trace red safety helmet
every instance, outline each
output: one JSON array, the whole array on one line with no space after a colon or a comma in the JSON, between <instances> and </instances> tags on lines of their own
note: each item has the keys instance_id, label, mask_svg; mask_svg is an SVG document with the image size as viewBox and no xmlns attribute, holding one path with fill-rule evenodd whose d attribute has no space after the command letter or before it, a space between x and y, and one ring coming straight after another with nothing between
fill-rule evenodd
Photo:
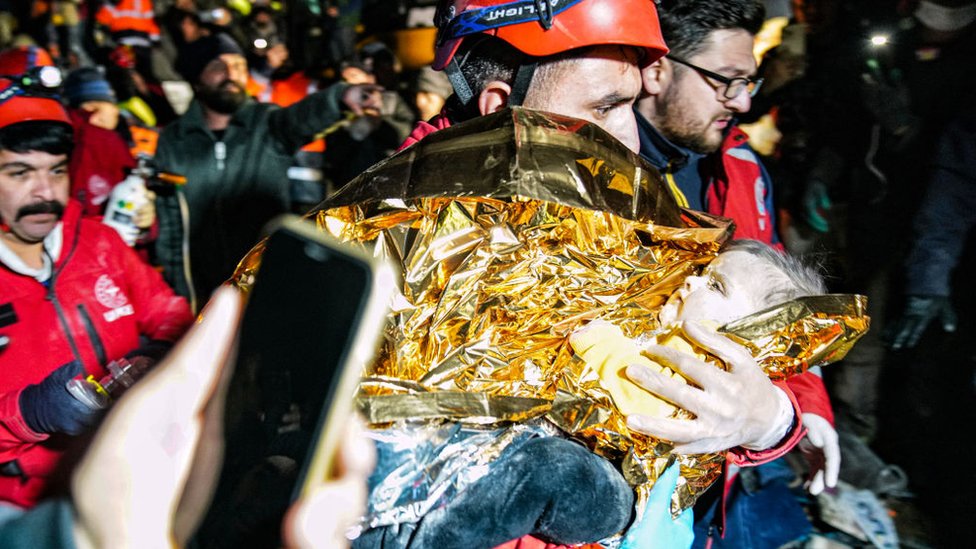
<instances>
[{"instance_id":1,"label":"red safety helmet","mask_svg":"<svg viewBox=\"0 0 976 549\"><path fill-rule=\"evenodd\" d=\"M447 66L466 37L479 34L487 34L503 40L529 56L544 57L583 47L602 45L622 45L638 47L647 50L641 65L648 65L667 53L668 49L662 37L654 1L648 0L443 0L435 17L438 33L433 69L442 70Z\"/></svg>"},{"instance_id":2,"label":"red safety helmet","mask_svg":"<svg viewBox=\"0 0 976 549\"><path fill-rule=\"evenodd\" d=\"M17 46L0 51L0 77L17 82L21 89L35 88L51 94L58 89L63 82L63 74L45 49L35 46Z\"/></svg>"},{"instance_id":3,"label":"red safety helmet","mask_svg":"<svg viewBox=\"0 0 976 549\"><path fill-rule=\"evenodd\" d=\"M62 123L70 126L71 122L65 109L56 96L51 95L37 94L29 89L25 89L15 82L0 78L0 129L16 123L31 121L46 121Z\"/></svg>"},{"instance_id":4,"label":"red safety helmet","mask_svg":"<svg viewBox=\"0 0 976 549\"><path fill-rule=\"evenodd\" d=\"M21 75L36 67L49 66L55 65L53 60L47 51L42 48L35 46L20 46L13 47L0 51L0 75Z\"/></svg>"}]
</instances>

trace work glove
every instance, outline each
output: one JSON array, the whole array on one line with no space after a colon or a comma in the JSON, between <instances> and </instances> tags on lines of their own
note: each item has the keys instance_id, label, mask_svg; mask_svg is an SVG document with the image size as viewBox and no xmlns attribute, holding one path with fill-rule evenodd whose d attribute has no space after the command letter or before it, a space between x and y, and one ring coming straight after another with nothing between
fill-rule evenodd
<instances>
[{"instance_id":1,"label":"work glove","mask_svg":"<svg viewBox=\"0 0 976 549\"><path fill-rule=\"evenodd\" d=\"M876 61L868 63L868 70L862 74L861 93L866 107L880 126L889 133L900 137L910 135L917 126L918 117L913 114L910 107L910 94L899 71L895 70L884 71Z\"/></svg>"},{"instance_id":2,"label":"work glove","mask_svg":"<svg viewBox=\"0 0 976 549\"><path fill-rule=\"evenodd\" d=\"M693 525L694 521L692 509L686 509L676 519L672 519L670 509L671 497L675 490L679 476L679 463L672 463L657 480L651 491L643 513L626 532L620 546L621 549L663 548L674 549L691 547L694 537Z\"/></svg>"},{"instance_id":3,"label":"work glove","mask_svg":"<svg viewBox=\"0 0 976 549\"><path fill-rule=\"evenodd\" d=\"M807 429L807 436L798 444L809 465L810 477L806 486L811 495L819 495L825 487L830 488L836 487L840 469L841 456L837 432L828 420L816 414L810 413L802 413L802 423Z\"/></svg>"},{"instance_id":4,"label":"work glove","mask_svg":"<svg viewBox=\"0 0 976 549\"><path fill-rule=\"evenodd\" d=\"M815 179L808 182L802 196L803 219L814 230L821 233L827 233L829 230L829 224L824 214L832 208L832 203L829 197L827 186L824 182Z\"/></svg>"},{"instance_id":5,"label":"work glove","mask_svg":"<svg viewBox=\"0 0 976 549\"><path fill-rule=\"evenodd\" d=\"M889 346L895 350L914 347L918 342L932 320L938 317L944 331L950 333L955 331L957 324L957 316L951 305L948 296L916 296L909 296L903 313L895 322L888 334Z\"/></svg>"},{"instance_id":6,"label":"work glove","mask_svg":"<svg viewBox=\"0 0 976 549\"><path fill-rule=\"evenodd\" d=\"M28 385L21 393L19 399L20 410L25 422L29 428L38 433L78 435L86 431L98 418L99 412L90 408L71 395L67 388L67 383L72 379L82 376L84 371L80 363L75 360L59 367L38 384Z\"/></svg>"}]
</instances>

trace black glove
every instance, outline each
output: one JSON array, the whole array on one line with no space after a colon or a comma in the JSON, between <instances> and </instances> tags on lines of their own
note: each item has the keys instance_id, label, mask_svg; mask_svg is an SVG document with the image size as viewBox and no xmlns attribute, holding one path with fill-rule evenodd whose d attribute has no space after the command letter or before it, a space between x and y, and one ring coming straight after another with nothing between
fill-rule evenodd
<instances>
[{"instance_id":1,"label":"black glove","mask_svg":"<svg viewBox=\"0 0 976 549\"><path fill-rule=\"evenodd\" d=\"M883 129L892 134L901 137L909 135L916 129L919 119L912 113L909 91L898 71L889 71L886 76L881 69L875 66L873 70L862 74L861 92L866 107Z\"/></svg>"},{"instance_id":2,"label":"black glove","mask_svg":"<svg viewBox=\"0 0 976 549\"><path fill-rule=\"evenodd\" d=\"M131 361L136 358L143 358L150 359L152 364L154 364L163 358L173 347L173 343L169 341L151 339L153 340L144 340L139 347L124 356Z\"/></svg>"},{"instance_id":3,"label":"black glove","mask_svg":"<svg viewBox=\"0 0 976 549\"><path fill-rule=\"evenodd\" d=\"M83 370L80 362L72 361L60 367L48 375L41 383L27 386L20 395L19 402L21 413L28 427L39 433L62 433L70 435L77 435L82 433L93 424L99 415L99 411L92 409L72 396L67 389L68 381L83 374Z\"/></svg>"},{"instance_id":4,"label":"black glove","mask_svg":"<svg viewBox=\"0 0 976 549\"><path fill-rule=\"evenodd\" d=\"M934 318L938 317L945 332L954 332L957 324L957 316L947 296L909 296L903 313L895 322L888 335L889 344L892 349L911 348L916 345L930 323Z\"/></svg>"}]
</instances>

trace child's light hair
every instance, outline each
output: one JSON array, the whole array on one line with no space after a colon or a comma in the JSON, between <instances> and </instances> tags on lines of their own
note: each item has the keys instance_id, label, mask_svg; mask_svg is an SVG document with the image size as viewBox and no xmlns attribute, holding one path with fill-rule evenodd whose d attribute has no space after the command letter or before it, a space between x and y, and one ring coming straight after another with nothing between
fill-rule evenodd
<instances>
[{"instance_id":1,"label":"child's light hair","mask_svg":"<svg viewBox=\"0 0 976 549\"><path fill-rule=\"evenodd\" d=\"M771 277L764 281L764 291L758 297L758 307L762 309L783 303L801 297L826 293L826 285L822 276L817 269L806 264L794 257L777 251L761 241L748 239L733 240L723 249L721 253L736 252L742 252L755 256L783 275L782 277Z\"/></svg>"}]
</instances>

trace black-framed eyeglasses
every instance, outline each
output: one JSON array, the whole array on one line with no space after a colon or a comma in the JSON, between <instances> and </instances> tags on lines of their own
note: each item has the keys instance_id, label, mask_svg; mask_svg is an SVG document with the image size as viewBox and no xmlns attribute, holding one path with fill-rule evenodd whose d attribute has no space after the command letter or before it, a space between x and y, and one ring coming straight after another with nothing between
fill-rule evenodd
<instances>
[{"instance_id":1,"label":"black-framed eyeglasses","mask_svg":"<svg viewBox=\"0 0 976 549\"><path fill-rule=\"evenodd\" d=\"M672 61L686 66L694 70L703 76L719 82L723 97L728 100L732 100L739 96L743 91L747 92L750 98L755 96L758 92L763 82L763 78L748 78L742 77L730 78L703 68L682 59L669 55L665 56Z\"/></svg>"}]
</instances>

